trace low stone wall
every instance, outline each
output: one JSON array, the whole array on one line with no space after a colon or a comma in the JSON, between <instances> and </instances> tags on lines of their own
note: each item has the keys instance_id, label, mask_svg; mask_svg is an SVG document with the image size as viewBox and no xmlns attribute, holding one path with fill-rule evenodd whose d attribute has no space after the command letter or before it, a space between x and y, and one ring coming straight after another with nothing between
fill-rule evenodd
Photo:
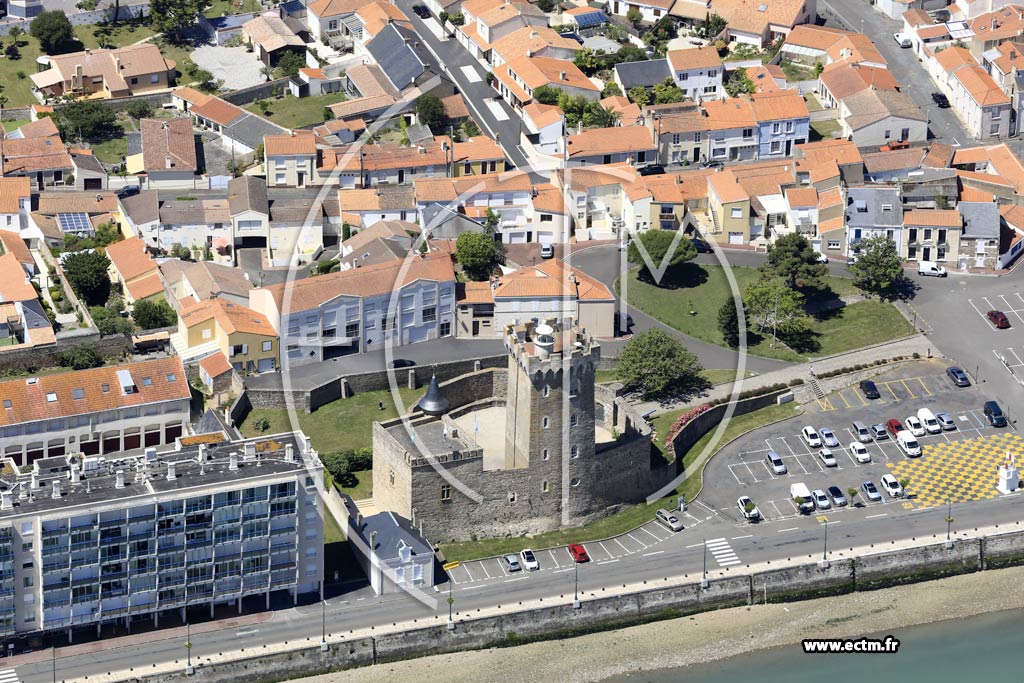
<instances>
[{"instance_id":1,"label":"low stone wall","mask_svg":"<svg viewBox=\"0 0 1024 683\"><path fill-rule=\"evenodd\" d=\"M984 569L995 569L1024 564L1024 532L1016 531L995 535L989 535L983 539L982 557Z\"/></svg>"},{"instance_id":2,"label":"low stone wall","mask_svg":"<svg viewBox=\"0 0 1024 683\"><path fill-rule=\"evenodd\" d=\"M281 96L288 91L288 86L289 78L282 78L252 86L247 88L236 90L222 96L222 99L238 106L240 106L251 103L258 99L267 99L273 97L275 88Z\"/></svg>"},{"instance_id":3,"label":"low stone wall","mask_svg":"<svg viewBox=\"0 0 1024 683\"><path fill-rule=\"evenodd\" d=\"M41 369L59 366L58 357L60 353L83 343L95 346L98 353L104 358L123 357L128 351L131 345L127 336L115 335L101 338L94 329L79 337L58 339L54 345L43 347L33 347L6 350L0 354L0 375L30 375Z\"/></svg>"},{"instance_id":4,"label":"low stone wall","mask_svg":"<svg viewBox=\"0 0 1024 683\"><path fill-rule=\"evenodd\" d=\"M941 541L917 547L875 552L830 561L826 567L814 562L754 570L748 573L712 578L704 589L697 580L671 586L647 587L622 594L586 598L579 610L566 603L517 610L513 605L500 613L478 618L456 617L457 627L449 632L443 618L427 618L422 626L395 632L364 636L358 634L339 642L331 642L326 653L321 651L317 643L263 656L197 665L194 675L187 679L183 671L130 678L141 683L167 683L190 680L208 683L232 683L243 678L252 683L267 683L337 670L377 664L428 655L568 637L728 607L812 598L977 571L1008 557L1024 557L1024 531L957 540L950 549ZM988 552L994 553L988 562L984 560Z\"/></svg>"}]
</instances>

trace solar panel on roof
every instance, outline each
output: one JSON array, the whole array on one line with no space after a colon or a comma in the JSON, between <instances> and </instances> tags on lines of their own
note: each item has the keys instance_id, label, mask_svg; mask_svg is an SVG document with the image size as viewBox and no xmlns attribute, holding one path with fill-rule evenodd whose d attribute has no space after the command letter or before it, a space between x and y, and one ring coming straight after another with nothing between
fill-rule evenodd
<instances>
[{"instance_id":1,"label":"solar panel on roof","mask_svg":"<svg viewBox=\"0 0 1024 683\"><path fill-rule=\"evenodd\" d=\"M86 213L61 213L57 217L60 228L64 232L77 232L92 231L92 226Z\"/></svg>"},{"instance_id":2,"label":"solar panel on roof","mask_svg":"<svg viewBox=\"0 0 1024 683\"><path fill-rule=\"evenodd\" d=\"M578 15L575 18L576 23L580 28L584 28L601 25L607 22L607 18L603 12L596 11Z\"/></svg>"}]
</instances>

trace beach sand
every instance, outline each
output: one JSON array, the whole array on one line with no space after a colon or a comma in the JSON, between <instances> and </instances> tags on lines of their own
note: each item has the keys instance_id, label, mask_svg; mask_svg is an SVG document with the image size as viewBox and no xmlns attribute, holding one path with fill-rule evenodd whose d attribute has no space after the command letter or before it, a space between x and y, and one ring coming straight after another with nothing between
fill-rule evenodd
<instances>
[{"instance_id":1,"label":"beach sand","mask_svg":"<svg viewBox=\"0 0 1024 683\"><path fill-rule=\"evenodd\" d=\"M306 683L367 683L383 680L416 681L420 683L475 683L505 679L576 682L597 681L618 674L674 667L722 659L739 654L797 643L805 637L856 637L872 633L899 635L899 628L1024 607L1024 593L1019 589L1024 577L1024 566L860 593L796 602L740 607L563 640L435 656L298 679Z\"/></svg>"}]
</instances>

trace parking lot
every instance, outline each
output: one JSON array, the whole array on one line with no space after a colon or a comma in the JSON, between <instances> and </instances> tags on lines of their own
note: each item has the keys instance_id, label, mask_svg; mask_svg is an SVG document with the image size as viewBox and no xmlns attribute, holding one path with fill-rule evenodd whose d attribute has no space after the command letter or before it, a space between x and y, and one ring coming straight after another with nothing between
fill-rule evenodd
<instances>
[{"instance_id":1,"label":"parking lot","mask_svg":"<svg viewBox=\"0 0 1024 683\"><path fill-rule=\"evenodd\" d=\"M806 405L804 416L765 427L741 438L716 455L705 472L705 481L714 485L705 487L702 500L738 525L747 525L735 502L740 495L747 495L757 504L767 525L801 515L790 495L790 485L801 481L812 491L837 486L843 494L869 480L878 487L882 475L888 473L907 483L907 498L892 498L883 493L882 501L869 502L862 491L852 500L856 505L820 511L832 520L837 513L884 517L910 510L956 502L995 498L996 468L1008 449L1024 455L1024 440L1011 428L991 428L982 412L985 400L997 399L976 386L957 388L945 374L941 362L921 360L875 379L881 399L867 400L856 385ZM891 436L864 444L871 462L859 462L849 447L856 439L851 423L856 420L872 426L894 418L902 422L922 408L950 414L957 429L916 437L922 448L922 456L909 459ZM804 426L831 429L840 446L829 448L836 460L836 466L826 466L816 448L809 446L800 432ZM786 466L786 474L776 474L765 458L770 451L779 455ZM1000 401L1005 410L1008 402Z\"/></svg>"},{"instance_id":2,"label":"parking lot","mask_svg":"<svg viewBox=\"0 0 1024 683\"><path fill-rule=\"evenodd\" d=\"M988 311L995 310L1002 311L1007 317L1011 325L1024 324L1024 297L1018 292L1006 294L995 294L988 296L969 298L968 302L975 311L991 329L995 329L994 325L989 320L986 315Z\"/></svg>"},{"instance_id":3,"label":"parking lot","mask_svg":"<svg viewBox=\"0 0 1024 683\"><path fill-rule=\"evenodd\" d=\"M696 537L692 535L680 536L685 532L718 515L717 511L701 503L688 506L687 512L674 511L684 524L684 531L674 533L657 521L652 521L632 531L609 539L582 543L592 563L600 565L618 562L621 558L632 555L651 556L659 555L670 551L664 544L671 539L677 539L677 543L689 541L691 549L703 543L692 543ZM574 562L566 547L561 546L554 548L535 550L535 556L540 566L539 570L509 572L502 558L491 558L461 563L447 572L456 588L470 590L475 586L484 586L487 582L528 580L533 576L543 573L559 573L573 571ZM725 538L707 539L709 558L722 567L739 564L740 560Z\"/></svg>"}]
</instances>

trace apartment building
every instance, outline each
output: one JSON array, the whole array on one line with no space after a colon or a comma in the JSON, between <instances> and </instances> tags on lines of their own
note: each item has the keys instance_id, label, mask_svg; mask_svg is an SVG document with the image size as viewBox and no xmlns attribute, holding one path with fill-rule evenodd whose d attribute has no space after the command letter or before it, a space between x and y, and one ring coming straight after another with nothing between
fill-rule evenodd
<instances>
[{"instance_id":1,"label":"apartment building","mask_svg":"<svg viewBox=\"0 0 1024 683\"><path fill-rule=\"evenodd\" d=\"M937 53L925 52L925 65L940 90L947 95L952 108L972 136L979 140L1007 137L1014 132L1011 128L1012 108L1010 99L968 50L960 47L950 47Z\"/></svg>"},{"instance_id":2,"label":"apartment building","mask_svg":"<svg viewBox=\"0 0 1024 683\"><path fill-rule=\"evenodd\" d=\"M79 627L143 622L156 627L166 615L178 621L199 609L211 615L216 605L237 605L241 613L244 598L259 597L269 606L272 595L286 595L297 601L300 594L321 592L323 575L323 514L319 494L322 484L322 464L302 432L230 443L221 434L181 440L173 451L147 448L145 454L89 457L77 452L37 459L30 470L5 477L8 486L0 495L0 624L7 633L70 632Z\"/></svg>"},{"instance_id":3,"label":"apartment building","mask_svg":"<svg viewBox=\"0 0 1024 683\"><path fill-rule=\"evenodd\" d=\"M250 296L252 308L266 316L280 338L283 348L281 360L283 365L320 362L333 357L383 348L385 344L402 345L453 335L455 311L455 276L450 255L444 252L433 252L417 256L252 290Z\"/></svg>"},{"instance_id":4,"label":"apartment building","mask_svg":"<svg viewBox=\"0 0 1024 683\"><path fill-rule=\"evenodd\" d=\"M189 420L190 391L181 360L175 357L0 382L0 392L4 409L0 416L0 446L4 457L10 458L20 465L27 465L39 459L79 452L91 456L137 451L146 447L170 444L184 434Z\"/></svg>"}]
</instances>

